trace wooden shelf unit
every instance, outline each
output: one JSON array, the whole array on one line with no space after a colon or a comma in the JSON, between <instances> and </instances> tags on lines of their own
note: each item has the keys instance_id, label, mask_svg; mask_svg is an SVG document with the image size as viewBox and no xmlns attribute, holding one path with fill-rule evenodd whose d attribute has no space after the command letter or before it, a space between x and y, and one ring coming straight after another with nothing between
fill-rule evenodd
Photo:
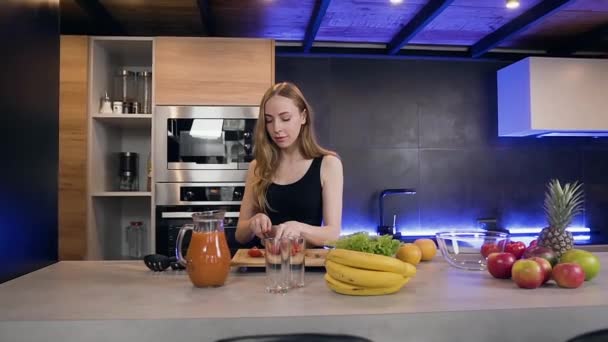
<instances>
[{"instance_id":1,"label":"wooden shelf unit","mask_svg":"<svg viewBox=\"0 0 608 342\"><path fill-rule=\"evenodd\" d=\"M123 128L151 128L152 114L91 114L91 118L96 121L101 122L113 126Z\"/></svg>"},{"instance_id":2,"label":"wooden shelf unit","mask_svg":"<svg viewBox=\"0 0 608 342\"><path fill-rule=\"evenodd\" d=\"M148 164L152 154L152 114L99 114L100 100L106 92L112 97L115 76L121 68L136 71L153 71L153 51L154 39L149 37L91 37L89 47L89 114L88 179L87 260L119 260L128 259L128 249L125 229L131 221L143 221L146 228L144 255L153 252L154 241L153 198L153 189L147 189ZM138 152L138 170L139 192L118 191L119 179L119 152Z\"/></svg>"}]
</instances>

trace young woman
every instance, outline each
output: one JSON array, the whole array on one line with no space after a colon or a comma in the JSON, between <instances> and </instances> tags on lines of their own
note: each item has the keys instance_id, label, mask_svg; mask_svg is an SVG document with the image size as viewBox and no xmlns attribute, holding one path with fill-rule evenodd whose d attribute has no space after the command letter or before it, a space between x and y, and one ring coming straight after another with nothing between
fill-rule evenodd
<instances>
[{"instance_id":1,"label":"young woman","mask_svg":"<svg viewBox=\"0 0 608 342\"><path fill-rule=\"evenodd\" d=\"M341 228L343 173L341 161L335 153L324 149L317 144L313 130L313 114L309 105L302 93L293 83L279 83L268 89L261 101L260 112L255 130L255 160L250 164L236 232L237 241L244 244L250 242L256 236L261 239L268 237L304 237L309 245L321 245L338 238Z\"/></svg>"}]
</instances>

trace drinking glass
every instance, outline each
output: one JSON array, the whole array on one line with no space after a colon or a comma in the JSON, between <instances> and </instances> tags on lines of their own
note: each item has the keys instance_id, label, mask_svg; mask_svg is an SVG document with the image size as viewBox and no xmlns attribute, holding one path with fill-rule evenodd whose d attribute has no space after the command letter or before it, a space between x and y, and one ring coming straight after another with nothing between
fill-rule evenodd
<instances>
[{"instance_id":1,"label":"drinking glass","mask_svg":"<svg viewBox=\"0 0 608 342\"><path fill-rule=\"evenodd\" d=\"M295 237L291 239L291 249L290 272L290 286L294 288L299 288L304 287L305 283L304 279L305 269L305 239L302 237Z\"/></svg>"},{"instance_id":2,"label":"drinking glass","mask_svg":"<svg viewBox=\"0 0 608 342\"><path fill-rule=\"evenodd\" d=\"M291 249L291 240L287 238L264 238L265 254L266 280L266 292L271 293L278 293L283 294L288 291L290 283L290 271Z\"/></svg>"}]
</instances>

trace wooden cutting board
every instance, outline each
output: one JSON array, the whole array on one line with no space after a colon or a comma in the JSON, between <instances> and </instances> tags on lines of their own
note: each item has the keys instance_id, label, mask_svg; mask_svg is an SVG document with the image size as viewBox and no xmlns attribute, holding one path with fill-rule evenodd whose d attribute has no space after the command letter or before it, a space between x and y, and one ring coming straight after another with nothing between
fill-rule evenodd
<instances>
[{"instance_id":1,"label":"wooden cutting board","mask_svg":"<svg viewBox=\"0 0 608 342\"><path fill-rule=\"evenodd\" d=\"M235 254L231 261L231 266L246 267L265 267L265 257L250 257L248 254L248 249L239 249ZM307 249L305 256L305 266L310 267L324 267L325 257L329 250L320 248L318 249ZM260 249L261 251L265 252L264 249Z\"/></svg>"}]
</instances>

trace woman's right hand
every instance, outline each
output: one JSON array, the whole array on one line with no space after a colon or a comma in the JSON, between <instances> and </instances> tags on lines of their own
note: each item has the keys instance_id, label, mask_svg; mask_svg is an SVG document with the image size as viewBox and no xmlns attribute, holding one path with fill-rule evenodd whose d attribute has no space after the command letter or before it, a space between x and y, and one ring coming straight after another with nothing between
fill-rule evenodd
<instances>
[{"instance_id":1,"label":"woman's right hand","mask_svg":"<svg viewBox=\"0 0 608 342\"><path fill-rule=\"evenodd\" d=\"M258 213L250 219L249 226L250 229L258 238L263 239L269 236L271 231L272 224L270 218L266 214L262 213Z\"/></svg>"}]
</instances>

